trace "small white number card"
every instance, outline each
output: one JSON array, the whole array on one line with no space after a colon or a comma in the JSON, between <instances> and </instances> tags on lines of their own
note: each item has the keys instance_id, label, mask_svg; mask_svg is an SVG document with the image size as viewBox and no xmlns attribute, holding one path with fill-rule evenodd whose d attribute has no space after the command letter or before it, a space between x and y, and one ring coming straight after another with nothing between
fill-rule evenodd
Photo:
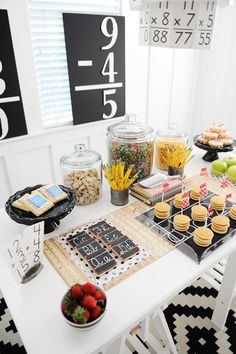
<instances>
[{"instance_id":1,"label":"small white number card","mask_svg":"<svg viewBox=\"0 0 236 354\"><path fill-rule=\"evenodd\" d=\"M178 1L174 0L166 0L164 1L158 1L139 6L139 11L140 15L139 20L139 41L140 45L148 45L160 47L209 49L211 45L217 5L217 0L185 0Z\"/></svg>"},{"instance_id":2,"label":"small white number card","mask_svg":"<svg viewBox=\"0 0 236 354\"><path fill-rule=\"evenodd\" d=\"M44 230L44 221L36 224L29 226L24 229L22 234L17 235L17 236L10 244L7 249L7 260L10 267L14 275L19 282L24 283L30 280L36 276L40 272L42 268L42 263L41 263L43 252Z\"/></svg>"}]
</instances>

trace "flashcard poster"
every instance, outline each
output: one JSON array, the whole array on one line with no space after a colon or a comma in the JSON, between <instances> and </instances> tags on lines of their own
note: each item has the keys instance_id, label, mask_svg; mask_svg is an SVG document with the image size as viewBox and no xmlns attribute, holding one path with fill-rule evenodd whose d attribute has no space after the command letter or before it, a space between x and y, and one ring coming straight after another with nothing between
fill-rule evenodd
<instances>
[{"instance_id":1,"label":"flashcard poster","mask_svg":"<svg viewBox=\"0 0 236 354\"><path fill-rule=\"evenodd\" d=\"M15 58L8 15L7 10L0 10L0 140L6 139L27 134L27 130L19 83Z\"/></svg>"},{"instance_id":2,"label":"flashcard poster","mask_svg":"<svg viewBox=\"0 0 236 354\"><path fill-rule=\"evenodd\" d=\"M92 122L122 116L125 114L125 19L121 16L112 16L77 14L70 14L64 13L63 17L70 87L73 116L73 120L74 124L79 124Z\"/></svg>"}]
</instances>

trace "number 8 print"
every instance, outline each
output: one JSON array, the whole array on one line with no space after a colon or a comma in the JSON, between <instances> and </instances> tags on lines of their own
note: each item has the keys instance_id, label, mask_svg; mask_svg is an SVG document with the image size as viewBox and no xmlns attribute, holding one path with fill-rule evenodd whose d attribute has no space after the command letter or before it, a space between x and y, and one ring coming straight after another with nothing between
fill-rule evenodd
<instances>
[{"instance_id":1,"label":"number 8 print","mask_svg":"<svg viewBox=\"0 0 236 354\"><path fill-rule=\"evenodd\" d=\"M4 138L5 138L8 133L9 129L8 120L6 115L3 109L0 108L0 123L2 131L2 133L0 137L0 140ZM0 96L5 92L6 86L5 82L4 80L0 78ZM0 75L2 71L2 68L3 70L1 59L0 61Z\"/></svg>"}]
</instances>

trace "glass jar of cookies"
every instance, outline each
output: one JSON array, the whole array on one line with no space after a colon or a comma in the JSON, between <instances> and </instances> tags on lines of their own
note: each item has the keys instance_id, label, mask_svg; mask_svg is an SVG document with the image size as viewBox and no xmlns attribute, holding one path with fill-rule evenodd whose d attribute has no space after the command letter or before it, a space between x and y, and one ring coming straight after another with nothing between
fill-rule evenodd
<instances>
[{"instance_id":1,"label":"glass jar of cookies","mask_svg":"<svg viewBox=\"0 0 236 354\"><path fill-rule=\"evenodd\" d=\"M174 149L176 152L176 154L181 154L187 145L188 139L187 135L183 132L177 129L175 122L173 125L171 125L167 128L156 132L155 147L155 165L158 169L166 171L168 170L168 166L165 157L166 159L166 150L169 149Z\"/></svg>"},{"instance_id":2,"label":"glass jar of cookies","mask_svg":"<svg viewBox=\"0 0 236 354\"><path fill-rule=\"evenodd\" d=\"M154 142L154 137L153 130L150 126L144 125L137 121L135 114L127 114L125 118L122 122L109 126L107 132L107 137L108 155L109 163L116 162L120 160L125 163L125 170L131 165L133 165L133 169L132 173L135 173L139 171L139 179L150 175L153 164Z\"/></svg>"},{"instance_id":3,"label":"glass jar of cookies","mask_svg":"<svg viewBox=\"0 0 236 354\"><path fill-rule=\"evenodd\" d=\"M95 202L99 199L101 195L102 177L102 160L100 154L94 151L86 149L84 144L78 144L74 146L75 151L70 154L66 154L61 157L60 162L63 178L64 185L70 188L75 192L77 198L76 205L83 205L90 204Z\"/></svg>"}]
</instances>

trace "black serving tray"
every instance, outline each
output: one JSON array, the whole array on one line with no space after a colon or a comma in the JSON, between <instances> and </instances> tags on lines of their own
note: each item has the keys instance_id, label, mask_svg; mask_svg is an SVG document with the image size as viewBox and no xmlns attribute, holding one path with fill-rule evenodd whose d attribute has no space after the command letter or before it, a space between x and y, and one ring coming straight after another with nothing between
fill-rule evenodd
<instances>
[{"instance_id":1,"label":"black serving tray","mask_svg":"<svg viewBox=\"0 0 236 354\"><path fill-rule=\"evenodd\" d=\"M183 214L189 216L191 220L189 230L185 232L180 232L175 230L173 224L173 219L176 214L180 214L181 210L176 208L173 204L173 199L168 202L171 208L170 211L170 217L166 220L161 220L155 217L154 212L154 208L136 217L139 221L145 225L150 228L159 236L170 242L173 246L177 247L197 262L200 263L202 259L207 256L228 239L233 236L236 229L236 222L230 218L230 226L227 233L224 235L222 235L215 233L210 246L206 247L201 247L195 244L193 240L194 232L197 227L205 225L205 222L197 222L191 219L191 207L199 203L190 198L190 206L184 209ZM200 204L209 207L211 197L216 194L208 190L208 194ZM224 212L224 215L228 215L230 209L233 203L227 200L226 205ZM215 211L207 220L207 227L210 227L212 217L220 214L220 212Z\"/></svg>"},{"instance_id":2,"label":"black serving tray","mask_svg":"<svg viewBox=\"0 0 236 354\"><path fill-rule=\"evenodd\" d=\"M38 217L33 214L34 213L29 212L13 207L12 204L16 199L18 199L26 193L30 193L43 185L41 184L29 187L28 187L15 193L14 195L10 196L5 205L5 209L10 218L16 222L22 224L27 225L31 225L39 222L44 221L44 233L46 234L53 231L58 227L60 223L60 219L64 218L66 216L71 212L75 205L76 200L76 196L74 192L70 189L62 185L60 187L68 196L68 198L58 203L51 209L46 212L42 215Z\"/></svg>"},{"instance_id":3,"label":"black serving tray","mask_svg":"<svg viewBox=\"0 0 236 354\"><path fill-rule=\"evenodd\" d=\"M197 140L199 136L195 136L193 140L195 145L196 146L201 149L207 151L207 153L203 156L203 160L208 161L206 162L211 162L216 160L220 158L219 157L218 152L228 152L233 151L233 150L236 145L236 140L234 140L232 144L230 146L226 146L219 148L209 147L211 146L207 145L201 143Z\"/></svg>"}]
</instances>

